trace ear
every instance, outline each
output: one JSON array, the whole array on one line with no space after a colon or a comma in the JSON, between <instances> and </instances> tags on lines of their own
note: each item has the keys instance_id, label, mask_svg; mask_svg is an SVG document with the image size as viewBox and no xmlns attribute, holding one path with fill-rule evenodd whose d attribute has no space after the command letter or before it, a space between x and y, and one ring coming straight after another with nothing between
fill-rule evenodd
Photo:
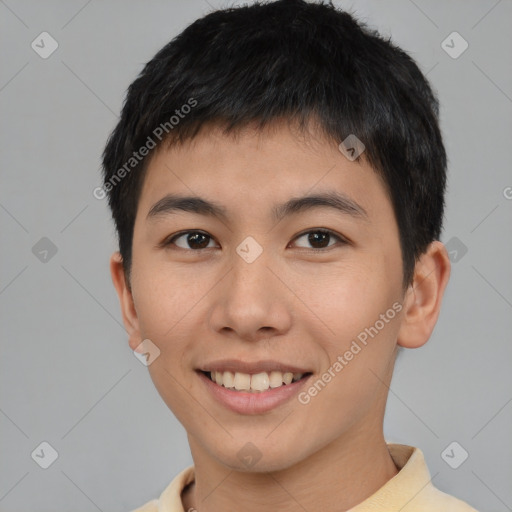
<instances>
[{"instance_id":1,"label":"ear","mask_svg":"<svg viewBox=\"0 0 512 512\"><path fill-rule=\"evenodd\" d=\"M126 279L123 262L121 255L118 251L113 253L110 259L110 270L113 283L118 295L119 299L125 328L129 336L129 346L133 351L142 341L137 315L134 304L131 289Z\"/></svg>"},{"instance_id":2,"label":"ear","mask_svg":"<svg viewBox=\"0 0 512 512\"><path fill-rule=\"evenodd\" d=\"M427 250L416 263L413 282L408 288L404 302L404 312L401 325L397 339L397 345L408 348L418 348L425 344L431 336L439 315L443 295L450 276L451 265L446 247L439 241L434 241L429 246Z\"/></svg>"}]
</instances>

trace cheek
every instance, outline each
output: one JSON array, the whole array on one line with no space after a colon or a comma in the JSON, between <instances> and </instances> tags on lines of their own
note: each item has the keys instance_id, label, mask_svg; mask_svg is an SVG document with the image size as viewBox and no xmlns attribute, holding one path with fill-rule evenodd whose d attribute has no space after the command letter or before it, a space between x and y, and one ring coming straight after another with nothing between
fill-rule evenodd
<instances>
[{"instance_id":1,"label":"cheek","mask_svg":"<svg viewBox=\"0 0 512 512\"><path fill-rule=\"evenodd\" d=\"M192 355L200 352L205 339L204 328L208 312L210 294L207 293L216 283L212 276L192 269L192 266L184 267L173 266L151 262L151 264L141 265L134 276L133 295L138 317L141 337L149 339L160 349L160 355L149 368L152 377L157 388L165 385L167 390L172 389L176 391L182 386L189 386L191 360ZM177 378L180 384L169 379L168 372ZM169 403L168 397L164 400Z\"/></svg>"},{"instance_id":2,"label":"cheek","mask_svg":"<svg viewBox=\"0 0 512 512\"><path fill-rule=\"evenodd\" d=\"M133 294L139 322L141 336L155 344L160 351L158 356L148 367L149 374L156 388L163 400L182 422L190 422L189 414L190 404L190 379L186 358L191 350L194 319L198 313L198 301L204 293L196 287L187 285L181 276L179 282L176 278L179 272L170 273L155 265L147 265L144 270L134 275ZM197 331L197 319L195 323Z\"/></svg>"},{"instance_id":3,"label":"cheek","mask_svg":"<svg viewBox=\"0 0 512 512\"><path fill-rule=\"evenodd\" d=\"M316 335L311 337L322 347L327 358L322 361L327 368L341 357L347 361L348 366L371 368L377 373L382 373L379 361L385 366L394 348L399 327L399 311L401 304L397 301L401 282L389 279L381 263L383 259L375 258L373 262L360 262L351 266L345 265L337 270L318 274L301 281L300 295L309 310L304 318L310 319L303 324L306 329L315 330Z\"/></svg>"},{"instance_id":4,"label":"cheek","mask_svg":"<svg viewBox=\"0 0 512 512\"><path fill-rule=\"evenodd\" d=\"M378 281L379 269L365 258L360 258L351 262L345 261L338 265L331 265L292 276L295 293L301 300L308 311L306 318L311 318L312 313L324 332L337 342L357 334L360 329L368 324L386 301L384 295L387 291Z\"/></svg>"},{"instance_id":5,"label":"cheek","mask_svg":"<svg viewBox=\"0 0 512 512\"><path fill-rule=\"evenodd\" d=\"M358 309L358 305L352 304L355 313L353 318L349 318L344 322L345 315L338 315L338 337L334 338L324 339L324 347L327 357L319 374L303 392L301 399L308 417L316 418L315 424L309 426L315 432L314 436L335 437L340 430L345 430L362 420L375 409L374 404L384 403L387 392L387 384L393 366L395 342L399 324L399 316L390 304L382 308ZM385 322L380 315L385 314L389 311Z\"/></svg>"},{"instance_id":6,"label":"cheek","mask_svg":"<svg viewBox=\"0 0 512 512\"><path fill-rule=\"evenodd\" d=\"M179 330L180 319L184 318L199 301L203 292L197 283L189 276L187 272L175 267L171 268L148 259L144 265L141 261L137 267L134 263L133 288L134 302L142 335L163 341Z\"/></svg>"}]
</instances>

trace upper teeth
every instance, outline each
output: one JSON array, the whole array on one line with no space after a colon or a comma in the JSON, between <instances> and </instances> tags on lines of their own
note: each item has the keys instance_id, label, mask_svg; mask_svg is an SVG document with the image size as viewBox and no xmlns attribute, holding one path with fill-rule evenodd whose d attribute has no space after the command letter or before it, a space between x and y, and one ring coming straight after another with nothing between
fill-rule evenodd
<instances>
[{"instance_id":1,"label":"upper teeth","mask_svg":"<svg viewBox=\"0 0 512 512\"><path fill-rule=\"evenodd\" d=\"M287 385L302 378L303 374L289 372L283 373L279 371L263 372L256 374L249 374L237 372L235 373L228 371L223 372L213 371L210 374L210 378L219 385L230 389L252 391L265 391L271 388L281 387L283 383Z\"/></svg>"}]
</instances>

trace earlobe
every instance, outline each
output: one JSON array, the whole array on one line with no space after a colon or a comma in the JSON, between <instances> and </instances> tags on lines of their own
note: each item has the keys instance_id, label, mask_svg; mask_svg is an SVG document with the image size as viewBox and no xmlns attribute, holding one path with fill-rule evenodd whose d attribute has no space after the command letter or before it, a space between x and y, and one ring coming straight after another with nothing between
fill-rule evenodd
<instances>
[{"instance_id":1,"label":"earlobe","mask_svg":"<svg viewBox=\"0 0 512 512\"><path fill-rule=\"evenodd\" d=\"M434 241L429 246L427 250L419 259L416 264L413 282L407 291L404 303L404 309L402 322L397 339L397 344L407 348L417 348L424 345L431 336L439 315L443 296L450 274L451 266L446 247L439 241Z\"/></svg>"},{"instance_id":2,"label":"earlobe","mask_svg":"<svg viewBox=\"0 0 512 512\"><path fill-rule=\"evenodd\" d=\"M131 289L126 280L125 272L122 258L120 253L117 251L112 254L110 261L110 270L113 284L117 292L120 303L124 325L129 337L129 346L133 350L141 343L141 339L139 324L137 314L135 308Z\"/></svg>"}]
</instances>

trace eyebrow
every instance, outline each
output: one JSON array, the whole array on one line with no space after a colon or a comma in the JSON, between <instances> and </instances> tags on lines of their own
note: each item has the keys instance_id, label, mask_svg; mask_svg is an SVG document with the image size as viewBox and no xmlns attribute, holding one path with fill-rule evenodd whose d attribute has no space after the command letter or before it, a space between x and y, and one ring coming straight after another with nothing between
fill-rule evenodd
<instances>
[{"instance_id":1,"label":"eyebrow","mask_svg":"<svg viewBox=\"0 0 512 512\"><path fill-rule=\"evenodd\" d=\"M346 195L339 192L329 191L321 193L292 198L282 204L276 205L271 209L271 216L274 221L279 221L285 217L315 208L329 208L358 219L369 221L369 216L364 208ZM183 196L172 194L168 194L155 203L147 213L147 220L151 220L161 216L173 214L178 211L182 211L206 216L215 217L227 222L229 218L226 208L215 202L207 200L197 196Z\"/></svg>"}]
</instances>

